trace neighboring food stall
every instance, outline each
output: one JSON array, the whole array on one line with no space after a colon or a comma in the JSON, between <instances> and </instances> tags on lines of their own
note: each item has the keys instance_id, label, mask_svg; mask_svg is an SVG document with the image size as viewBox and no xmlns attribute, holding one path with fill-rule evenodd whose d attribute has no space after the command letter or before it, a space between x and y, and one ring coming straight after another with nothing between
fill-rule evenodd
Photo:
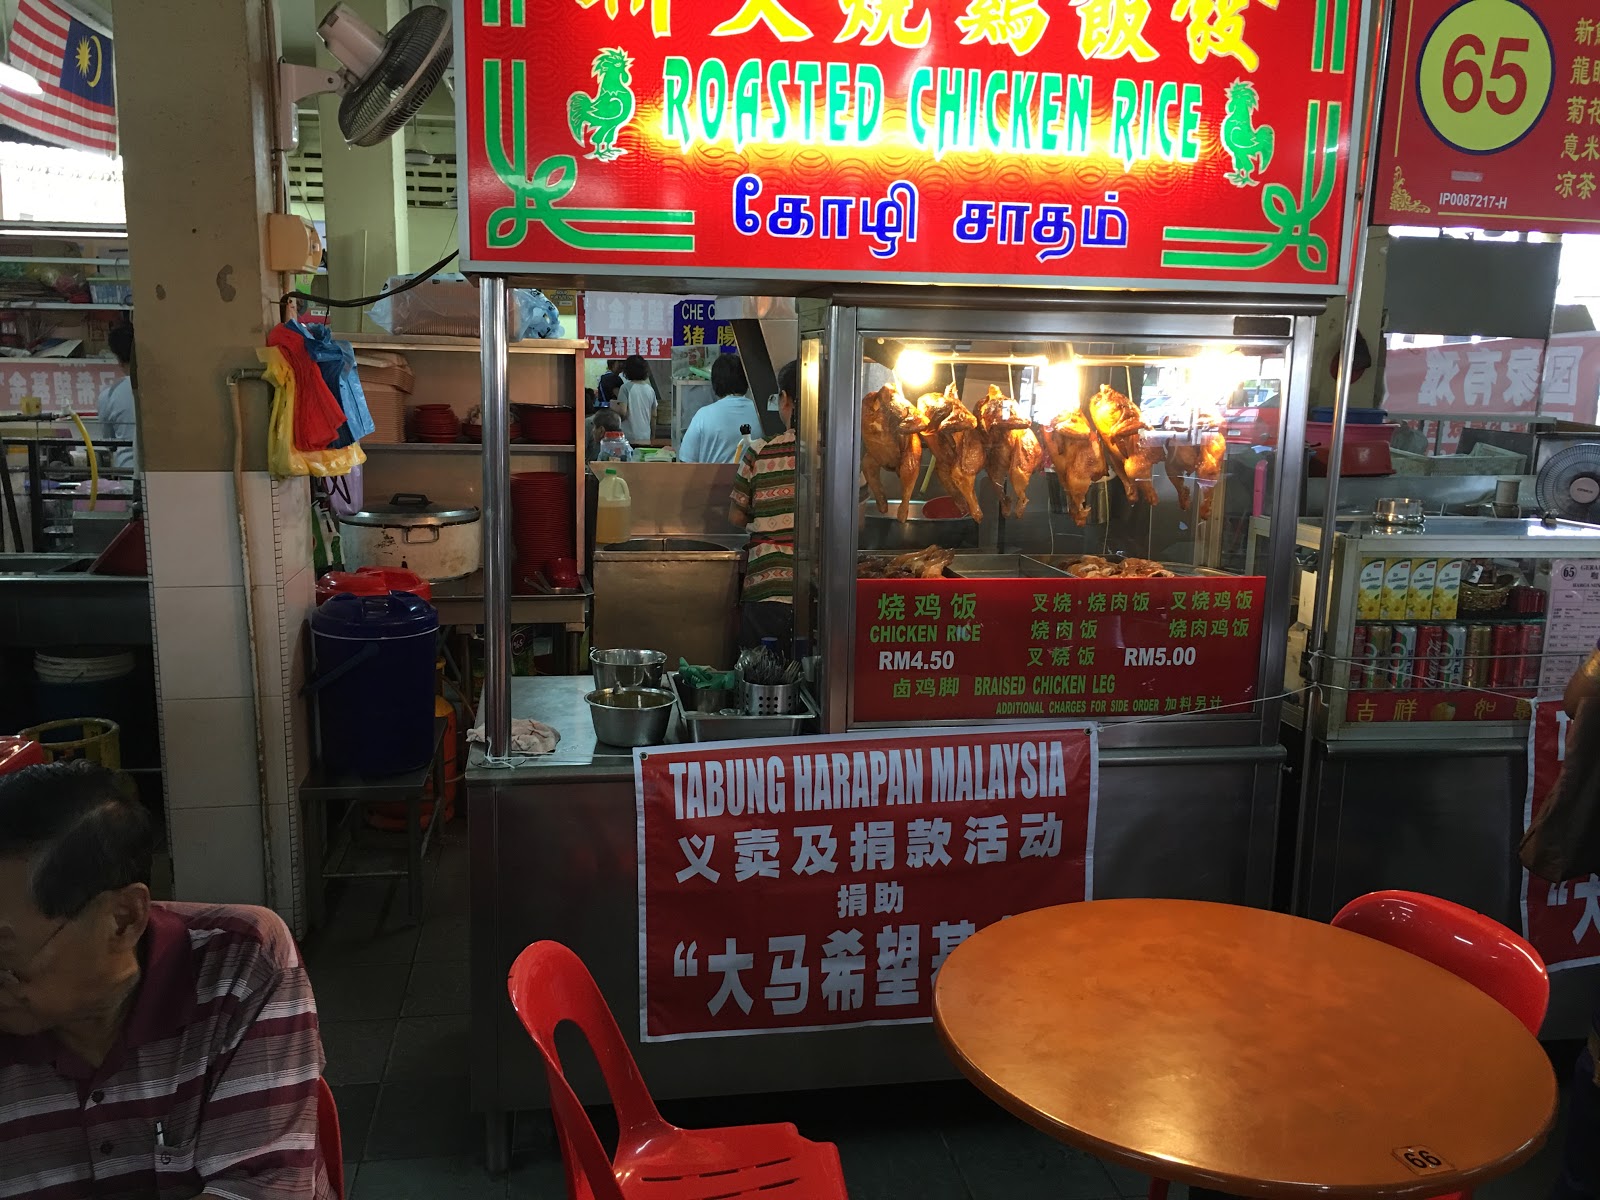
<instances>
[{"instance_id":1,"label":"neighboring food stall","mask_svg":"<svg viewBox=\"0 0 1600 1200\"><path fill-rule=\"evenodd\" d=\"M488 671L483 716L491 749L468 769L473 867L473 1103L491 1115L543 1103L538 1077L502 997L505 965L532 938L556 937L583 955L619 1016L639 1009L637 862L633 756L596 740L584 706L585 680L510 680L503 635L505 459L495 425L505 420L502 296L507 279L739 296L800 294L800 392L796 424L795 653L805 664L819 733L925 724L1100 722L1100 801L1092 851L1095 895L1164 894L1263 904L1271 897L1282 750L1277 742L1295 539L1294 523L1261 521L1297 507L1314 319L1348 280L1353 215L1348 153L1359 115L1364 14L1349 4L1178 6L1170 14L1090 5L1052 13L1035 4L743 3L672 11L668 0L637 12L551 1L464 6L455 74L463 91L463 259L482 281ZM658 1093L681 1095L888 1082L947 1072L925 1026L645 1044L639 1058ZM562 733L556 752L517 759L511 722L537 719ZM541 97L565 108L571 127L525 119ZM685 607L684 623L725 623L727 613ZM490 1121L490 1162L504 1154L503 1122Z\"/></svg>"},{"instance_id":2,"label":"neighboring food stall","mask_svg":"<svg viewBox=\"0 0 1600 1200\"><path fill-rule=\"evenodd\" d=\"M1561 245L1549 234L1592 231L1594 179L1584 180L1572 115L1589 111L1588 33L1563 20L1542 23L1532 7L1403 0L1396 7L1396 60L1388 73L1374 222L1404 229L1388 239L1382 283L1385 337L1371 329L1384 382L1374 410L1348 410L1341 454L1331 455L1331 425L1306 484L1299 541L1306 573L1290 647L1291 688L1301 684L1302 649L1321 650L1321 686L1308 713L1291 708L1286 739L1305 768L1293 897L1299 912L1324 920L1352 897L1377 887L1411 888L1451 898L1525 930L1552 965L1551 1037L1582 1037L1592 1005L1599 936L1575 954L1600 916L1600 889L1585 881L1553 886L1522 873L1515 856L1527 813L1549 787L1530 785L1530 716L1539 697L1540 722L1551 720L1564 684L1599 635L1600 429L1594 428L1600 349L1589 312L1555 304ZM1525 77L1526 88L1467 87L1482 44L1486 75ZM1462 235L1459 225L1496 234Z\"/></svg>"}]
</instances>

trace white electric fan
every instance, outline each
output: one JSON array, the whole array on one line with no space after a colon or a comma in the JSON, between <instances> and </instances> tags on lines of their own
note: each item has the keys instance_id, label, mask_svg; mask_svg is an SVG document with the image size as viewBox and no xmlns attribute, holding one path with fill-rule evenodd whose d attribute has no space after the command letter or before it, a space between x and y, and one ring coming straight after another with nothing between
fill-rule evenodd
<instances>
[{"instance_id":1,"label":"white electric fan","mask_svg":"<svg viewBox=\"0 0 1600 1200\"><path fill-rule=\"evenodd\" d=\"M449 65L451 54L450 17L445 9L431 4L418 5L385 34L364 23L345 3L339 3L324 17L316 32L342 67L336 72L279 61L278 70L278 150L291 150L298 144L297 103L311 96L333 92L341 96L338 115L339 128L347 144L366 147L379 144L401 129L428 98Z\"/></svg>"},{"instance_id":2,"label":"white electric fan","mask_svg":"<svg viewBox=\"0 0 1600 1200\"><path fill-rule=\"evenodd\" d=\"M1585 523L1600 523L1600 444L1584 442L1570 446L1553 455L1539 472L1535 484L1537 503L1544 514Z\"/></svg>"}]
</instances>

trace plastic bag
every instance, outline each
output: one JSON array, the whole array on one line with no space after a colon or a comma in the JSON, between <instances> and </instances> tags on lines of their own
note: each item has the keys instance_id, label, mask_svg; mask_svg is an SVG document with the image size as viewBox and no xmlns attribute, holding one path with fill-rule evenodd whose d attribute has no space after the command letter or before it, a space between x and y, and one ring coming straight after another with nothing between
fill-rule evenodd
<instances>
[{"instance_id":1,"label":"plastic bag","mask_svg":"<svg viewBox=\"0 0 1600 1200\"><path fill-rule=\"evenodd\" d=\"M454 336L479 336L480 309L477 286L457 273L442 273L404 292L386 297L370 307L370 316L382 329L395 334L424 334ZM508 293L508 337L513 341L531 338L560 338L564 331L556 305L537 289L514 289ZM413 276L392 276L385 287L391 290Z\"/></svg>"},{"instance_id":2,"label":"plastic bag","mask_svg":"<svg viewBox=\"0 0 1600 1200\"><path fill-rule=\"evenodd\" d=\"M356 368L354 351L349 342L335 339L328 326L318 323L287 322L289 327L300 333L305 340L308 352L321 370L330 390L338 401L353 439L359 440L373 433L375 429Z\"/></svg>"},{"instance_id":3,"label":"plastic bag","mask_svg":"<svg viewBox=\"0 0 1600 1200\"><path fill-rule=\"evenodd\" d=\"M295 376L284 353L277 347L267 346L256 349L267 379L274 386L274 398L269 416L268 447L268 471L278 479L312 475L327 477L347 474L353 467L365 462L365 454L357 442L335 449L303 451L295 447L295 422L296 388Z\"/></svg>"}]
</instances>

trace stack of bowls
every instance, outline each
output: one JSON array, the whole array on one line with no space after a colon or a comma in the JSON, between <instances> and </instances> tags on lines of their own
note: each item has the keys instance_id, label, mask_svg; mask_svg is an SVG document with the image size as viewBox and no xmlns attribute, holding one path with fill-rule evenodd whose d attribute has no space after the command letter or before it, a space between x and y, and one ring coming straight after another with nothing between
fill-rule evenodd
<instances>
[{"instance_id":1,"label":"stack of bowls","mask_svg":"<svg viewBox=\"0 0 1600 1200\"><path fill-rule=\"evenodd\" d=\"M537 405L517 405L523 441L530 443L571 445L575 438L575 417L572 409Z\"/></svg>"},{"instance_id":2,"label":"stack of bowls","mask_svg":"<svg viewBox=\"0 0 1600 1200\"><path fill-rule=\"evenodd\" d=\"M449 404L426 404L414 407L412 414L413 441L429 443L453 443L458 440L461 430L460 421Z\"/></svg>"},{"instance_id":3,"label":"stack of bowls","mask_svg":"<svg viewBox=\"0 0 1600 1200\"><path fill-rule=\"evenodd\" d=\"M594 648L590 653L591 668L597 689L660 688L665 670L667 656L661 651L634 649L606 649Z\"/></svg>"},{"instance_id":4,"label":"stack of bowls","mask_svg":"<svg viewBox=\"0 0 1600 1200\"><path fill-rule=\"evenodd\" d=\"M673 704L672 693L663 690L647 688L605 688L586 694L598 742L619 747L657 746L666 740Z\"/></svg>"},{"instance_id":5,"label":"stack of bowls","mask_svg":"<svg viewBox=\"0 0 1600 1200\"><path fill-rule=\"evenodd\" d=\"M482 443L482 426L477 420L468 420L462 424L462 436L465 441L475 443ZM512 442L518 442L522 436L518 417L513 413L509 418L507 441Z\"/></svg>"},{"instance_id":6,"label":"stack of bowls","mask_svg":"<svg viewBox=\"0 0 1600 1200\"><path fill-rule=\"evenodd\" d=\"M576 559L573 482L567 474L557 471L516 472L511 478L512 522L518 561L512 573L519 580L531 579L552 559Z\"/></svg>"}]
</instances>

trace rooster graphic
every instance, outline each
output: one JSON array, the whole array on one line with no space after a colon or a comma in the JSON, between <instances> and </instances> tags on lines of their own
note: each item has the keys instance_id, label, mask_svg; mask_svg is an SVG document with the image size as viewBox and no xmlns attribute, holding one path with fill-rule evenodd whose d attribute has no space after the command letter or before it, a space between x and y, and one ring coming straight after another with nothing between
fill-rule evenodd
<instances>
[{"instance_id":1,"label":"rooster graphic","mask_svg":"<svg viewBox=\"0 0 1600 1200\"><path fill-rule=\"evenodd\" d=\"M566 102L571 135L581 145L591 140L593 149L586 157L609 163L627 152L615 143L636 112L635 98L630 88L632 59L621 47L602 49L592 62L591 73L598 86L594 97L579 91L572 93Z\"/></svg>"},{"instance_id":2,"label":"rooster graphic","mask_svg":"<svg viewBox=\"0 0 1600 1200\"><path fill-rule=\"evenodd\" d=\"M1220 127L1220 141L1231 157L1234 169L1225 174L1225 178L1236 187L1256 186L1258 182L1253 176L1268 169L1274 150L1274 130L1269 126L1255 127L1255 117L1260 103L1254 84L1236 80L1227 90L1225 114Z\"/></svg>"}]
</instances>

